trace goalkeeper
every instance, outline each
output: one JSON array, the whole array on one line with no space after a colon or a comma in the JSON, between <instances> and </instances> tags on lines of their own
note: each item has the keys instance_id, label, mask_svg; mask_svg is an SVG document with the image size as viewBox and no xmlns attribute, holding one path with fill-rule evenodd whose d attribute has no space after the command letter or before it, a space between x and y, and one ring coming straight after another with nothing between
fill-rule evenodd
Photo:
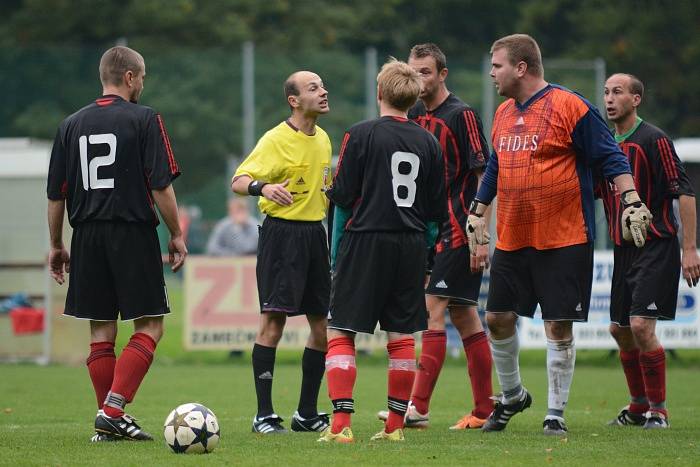
<instances>
[{"instance_id":1,"label":"goalkeeper","mask_svg":"<svg viewBox=\"0 0 700 467\"><path fill-rule=\"evenodd\" d=\"M489 159L483 180L471 208L467 223L470 251L474 252L476 245L489 243L483 213L497 194L497 243L493 257L487 305L487 321L494 364L503 394L497 398L495 409L482 427L482 431L502 431L513 415L528 408L532 402L531 396L522 384L519 371L519 346L516 323L519 316L532 317L539 303L547 339L548 407L543 423L544 435L564 436L567 432L564 413L574 372L575 353L572 322L587 320L591 291L595 226L592 169L596 168L623 194L625 235L642 247L651 215L636 193L627 157L620 150L597 110L578 94L545 81L541 55L536 41L523 33L498 39L492 46L492 76L499 94L507 98L496 111L492 131L493 156Z\"/></svg>"}]
</instances>

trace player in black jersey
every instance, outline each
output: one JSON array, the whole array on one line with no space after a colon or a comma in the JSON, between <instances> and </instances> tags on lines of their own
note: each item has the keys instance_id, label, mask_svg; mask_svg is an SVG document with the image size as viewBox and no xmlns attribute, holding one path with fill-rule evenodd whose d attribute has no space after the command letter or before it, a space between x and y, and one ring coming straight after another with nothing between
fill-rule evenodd
<instances>
[{"instance_id":1,"label":"player in black jersey","mask_svg":"<svg viewBox=\"0 0 700 467\"><path fill-rule=\"evenodd\" d=\"M176 198L171 182L180 174L162 118L151 108L137 104L146 74L143 56L128 47L113 47L103 54L99 68L104 95L64 120L58 129L51 155L47 186L50 241L49 264L51 276L60 284L64 283L64 273L71 272L64 314L90 321L91 349L87 364L97 399L98 410L93 441L130 440L153 440L123 411L126 403L131 402L152 361L156 346L163 333L163 317L169 310L156 227L159 223L154 206L156 204L170 232L168 247L173 272L183 265L187 251L179 225ZM134 320L134 334L117 360L114 351L118 316L123 320ZM70 256L64 246L62 235L65 208L73 230Z\"/></svg>"},{"instance_id":2,"label":"player in black jersey","mask_svg":"<svg viewBox=\"0 0 700 467\"><path fill-rule=\"evenodd\" d=\"M652 223L647 230L645 247L639 249L623 238L621 219L623 195L604 180L597 184L597 194L603 201L609 225L610 236L614 243L614 268L611 293L610 330L620 349L620 356L632 401L610 423L614 425L640 425L646 428L665 428L669 426L665 400L665 353L655 333L657 319L671 320L675 318L680 271L682 266L683 275L689 286L696 286L700 277L700 261L696 248L696 212L694 192L683 166L675 152L673 144L663 131L641 119L636 112L643 98L643 83L637 78L628 74L613 74L606 82L604 91L607 116L614 123L616 140L628 158L634 174L636 188L642 201L649 207L653 216ZM674 215L673 199L678 199L682 230L682 260L678 237L678 224Z\"/></svg>"},{"instance_id":3,"label":"player in black jersey","mask_svg":"<svg viewBox=\"0 0 700 467\"><path fill-rule=\"evenodd\" d=\"M422 333L422 349L410 404L406 416L406 427L424 428L428 426L430 400L445 358L446 351L445 310L449 309L450 319L460 335L467 359L474 404L474 409L454 424L450 429L475 429L481 427L493 409L491 376L492 360L488 341L477 311L482 274L489 261L488 245L479 245L475 255L470 255L465 230L469 205L475 196L486 161L488 147L479 117L476 112L448 90L445 83L448 73L446 57L436 44L428 43L414 46L409 55L408 63L422 77L422 88L419 100L407 115L434 135L441 145L445 168L446 199L449 216L442 226L434 250L435 257L425 296L428 313L428 330ZM380 419L385 419L388 413L382 410L378 415Z\"/></svg>"},{"instance_id":4,"label":"player in black jersey","mask_svg":"<svg viewBox=\"0 0 700 467\"><path fill-rule=\"evenodd\" d=\"M426 329L426 310L423 296L426 256L425 233L430 222L442 222L446 217L443 164L439 145L434 137L407 118L407 110L416 102L420 89L420 76L404 62L390 61L379 72L377 92L381 118L356 124L345 134L334 181L326 196L336 205L333 233L345 231L338 246L332 285L326 364L329 394L334 406L333 422L320 441L351 442L350 417L354 404L352 395L356 371L354 340L356 332L373 333L377 323L388 333L389 370L388 395L389 416L384 429L371 439L376 440L402 441L404 420L415 372L415 349L412 333ZM338 213L351 210L350 218L344 223Z\"/></svg>"}]
</instances>

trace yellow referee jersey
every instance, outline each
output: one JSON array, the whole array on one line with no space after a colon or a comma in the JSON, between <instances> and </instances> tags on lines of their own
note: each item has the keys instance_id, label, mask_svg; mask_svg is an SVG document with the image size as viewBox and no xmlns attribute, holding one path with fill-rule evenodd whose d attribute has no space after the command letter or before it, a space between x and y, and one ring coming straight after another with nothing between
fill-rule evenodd
<instances>
[{"instance_id":1,"label":"yellow referee jersey","mask_svg":"<svg viewBox=\"0 0 700 467\"><path fill-rule=\"evenodd\" d=\"M293 128L285 121L265 133L251 153L236 170L234 177L247 175L256 180L277 184L289 180L286 189L293 195L293 203L288 206L281 206L260 196L258 205L261 212L274 217L288 220L309 221L317 221L325 218L328 202L324 192L332 182L330 173L331 153L331 144L327 133L317 125L315 135L310 136Z\"/></svg>"}]
</instances>

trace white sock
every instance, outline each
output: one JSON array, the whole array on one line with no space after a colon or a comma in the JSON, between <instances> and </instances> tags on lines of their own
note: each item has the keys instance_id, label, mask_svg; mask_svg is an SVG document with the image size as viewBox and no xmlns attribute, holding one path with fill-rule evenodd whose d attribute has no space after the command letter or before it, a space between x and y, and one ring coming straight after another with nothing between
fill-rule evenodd
<instances>
[{"instance_id":1,"label":"white sock","mask_svg":"<svg viewBox=\"0 0 700 467\"><path fill-rule=\"evenodd\" d=\"M572 382L574 370L576 354L573 339L558 341L547 339L547 367L549 384L548 389L548 415L552 415L562 417L566 405L568 400L570 388Z\"/></svg>"},{"instance_id":2,"label":"white sock","mask_svg":"<svg viewBox=\"0 0 700 467\"><path fill-rule=\"evenodd\" d=\"M491 337L489 339L494 364L501 389L504 395L503 400L504 403L510 403L519 400L523 390L519 370L519 340L517 332L514 335L506 339L498 340Z\"/></svg>"}]
</instances>

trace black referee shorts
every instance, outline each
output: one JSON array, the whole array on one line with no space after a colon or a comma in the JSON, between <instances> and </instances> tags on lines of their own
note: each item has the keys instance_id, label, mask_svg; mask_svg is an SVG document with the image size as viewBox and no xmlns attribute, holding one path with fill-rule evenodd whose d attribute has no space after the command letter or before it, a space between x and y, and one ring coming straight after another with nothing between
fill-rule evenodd
<instances>
[{"instance_id":1,"label":"black referee shorts","mask_svg":"<svg viewBox=\"0 0 700 467\"><path fill-rule=\"evenodd\" d=\"M467 244L463 246L451 249L446 249L436 254L428 286L425 293L429 295L448 298L450 305L462 305L477 306L483 272L472 273L470 267L470 254Z\"/></svg>"},{"instance_id":2,"label":"black referee shorts","mask_svg":"<svg viewBox=\"0 0 700 467\"><path fill-rule=\"evenodd\" d=\"M418 232L346 232L341 240L337 254L336 269L334 273L328 327L333 329L373 334L378 322L382 331L409 334L427 329L427 312L425 304L424 289L426 253L424 233Z\"/></svg>"},{"instance_id":3,"label":"black referee shorts","mask_svg":"<svg viewBox=\"0 0 700 467\"><path fill-rule=\"evenodd\" d=\"M667 320L675 320L681 266L680 248L678 238L668 238L649 240L642 249L631 246L614 246L614 264L611 293L610 321L624 327L630 326L630 316Z\"/></svg>"},{"instance_id":4,"label":"black referee shorts","mask_svg":"<svg viewBox=\"0 0 700 467\"><path fill-rule=\"evenodd\" d=\"M538 302L542 312L542 319L546 321L587 321L591 294L593 263L593 243L586 243L578 245L546 250L537 250L533 248L525 248L513 251L507 251L496 249L492 261L487 307L487 312L502 312L513 311L520 316L533 318Z\"/></svg>"},{"instance_id":5,"label":"black referee shorts","mask_svg":"<svg viewBox=\"0 0 700 467\"><path fill-rule=\"evenodd\" d=\"M64 314L78 318L101 321L127 320L164 315L170 312L163 272L160 248L155 227L144 223L112 222L91 222L76 225L72 235L69 283Z\"/></svg>"},{"instance_id":6,"label":"black referee shorts","mask_svg":"<svg viewBox=\"0 0 700 467\"><path fill-rule=\"evenodd\" d=\"M292 221L267 216L260 230L256 270L260 306L261 312L283 312L290 316L305 314L318 315L327 315L330 293L330 263L326 232L321 222Z\"/></svg>"}]
</instances>

